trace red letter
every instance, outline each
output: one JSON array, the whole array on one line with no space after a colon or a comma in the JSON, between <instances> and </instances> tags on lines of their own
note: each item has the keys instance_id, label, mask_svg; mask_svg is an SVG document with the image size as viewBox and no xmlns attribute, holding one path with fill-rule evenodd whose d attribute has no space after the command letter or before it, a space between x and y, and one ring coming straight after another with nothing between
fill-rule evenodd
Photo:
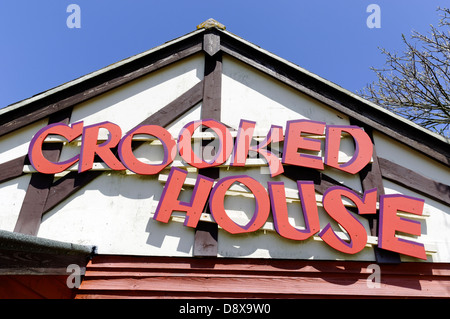
<instances>
[{"instance_id":1,"label":"red letter","mask_svg":"<svg viewBox=\"0 0 450 319\"><path fill-rule=\"evenodd\" d=\"M283 237L294 240L305 240L315 234L320 230L320 226L317 206L316 202L314 184L310 181L297 181L302 210L305 222L305 230L298 230L289 223L284 184L283 182L268 182L270 197L275 229Z\"/></svg>"},{"instance_id":2,"label":"red letter","mask_svg":"<svg viewBox=\"0 0 450 319\"><path fill-rule=\"evenodd\" d=\"M317 152L321 150L321 141L310 138L302 137L301 134L305 132L307 133L323 135L326 123L304 120L295 120L291 121L287 121L282 163L313 168L323 170L324 166L323 165L322 158L317 156L306 154L299 154L298 149L317 151Z\"/></svg>"},{"instance_id":3,"label":"red letter","mask_svg":"<svg viewBox=\"0 0 450 319\"><path fill-rule=\"evenodd\" d=\"M202 120L190 122L181 129L178 139L179 152L182 158L190 165L197 168L204 168L217 166L222 164L227 160L231 153L233 148L233 140L231 134L226 126L216 120L210 119ZM194 132L201 124L210 128L219 136L220 142L220 146L216 153L215 157L209 162L207 162L197 156L192 149L191 144L191 139Z\"/></svg>"},{"instance_id":4,"label":"red letter","mask_svg":"<svg viewBox=\"0 0 450 319\"><path fill-rule=\"evenodd\" d=\"M349 126L327 125L326 132L325 161L326 165L333 167L352 174L356 174L370 162L373 151L373 146L370 137L366 134L364 130L356 126ZM353 137L355 144L355 152L352 158L347 163L341 164L338 163L338 157L342 131L345 131Z\"/></svg>"},{"instance_id":5,"label":"red letter","mask_svg":"<svg viewBox=\"0 0 450 319\"><path fill-rule=\"evenodd\" d=\"M427 258L423 244L395 237L396 231L407 233L418 236L421 234L421 226L420 222L411 220L397 216L397 212L400 211L406 212L421 216L423 211L424 204L424 200L412 197L401 195L380 195L380 218L379 231L378 246L384 249L415 257L421 259L426 260Z\"/></svg>"},{"instance_id":6,"label":"red letter","mask_svg":"<svg viewBox=\"0 0 450 319\"><path fill-rule=\"evenodd\" d=\"M69 127L68 125L60 123L51 124L43 128L37 132L31 141L28 152L30 161L33 167L39 172L46 174L53 174L61 172L76 163L79 159L79 154L65 161L56 163L50 161L45 158L42 152L42 145L47 136L51 134L59 135L65 138L70 142L82 134L83 128L83 122L78 122Z\"/></svg>"},{"instance_id":7,"label":"red letter","mask_svg":"<svg viewBox=\"0 0 450 319\"><path fill-rule=\"evenodd\" d=\"M247 158L249 150L259 153L267 160L272 177L276 176L284 172L281 162L278 157L265 148L272 142L280 142L284 140L282 127L278 126L272 125L266 139L257 146L250 146L256 122L241 120L238 131L231 163L232 166L245 166L245 162Z\"/></svg>"},{"instance_id":8,"label":"red letter","mask_svg":"<svg viewBox=\"0 0 450 319\"><path fill-rule=\"evenodd\" d=\"M118 144L121 138L121 131L120 127L113 123L109 122L104 122L84 127L83 132L81 153L80 156L79 173L92 169L95 154L98 154L108 167L114 170L124 170L125 168L121 162L115 157L111 150L114 147ZM110 134L107 141L97 145L98 134L101 127L108 130Z\"/></svg>"},{"instance_id":9,"label":"red letter","mask_svg":"<svg viewBox=\"0 0 450 319\"><path fill-rule=\"evenodd\" d=\"M226 177L218 181L211 193L210 203L209 204L211 213L214 219L223 229L232 234L254 232L264 225L270 212L270 201L266 190L257 180L245 175L240 176L236 176ZM228 217L224 207L224 199L227 191L235 182L239 182L245 185L254 195L256 203L256 207L252 218L244 227L238 224Z\"/></svg>"},{"instance_id":10,"label":"red letter","mask_svg":"<svg viewBox=\"0 0 450 319\"><path fill-rule=\"evenodd\" d=\"M330 224L327 224L325 228L318 235L329 245L335 249L345 253L352 254L358 253L363 249L367 242L367 234L364 227L345 207L340 196L344 196L353 201L357 206L359 211L364 211L364 213L375 213L376 211L376 189L369 190L368 192L365 192L363 201L353 192L341 186L332 186L323 195L323 204L325 209L330 216L344 228L350 237L350 241L349 243L340 238L332 229ZM368 209L368 206L372 206L372 212Z\"/></svg>"},{"instance_id":11,"label":"red letter","mask_svg":"<svg viewBox=\"0 0 450 319\"><path fill-rule=\"evenodd\" d=\"M173 161L176 155L176 143L169 132L165 129L156 125L142 125L144 126L139 126L131 131L120 141L118 150L121 161L127 168L137 174L146 175L150 175L157 174ZM164 148L164 158L161 164L147 164L140 161L135 157L132 151L132 140L135 134L145 134L153 136L157 138L161 141Z\"/></svg>"},{"instance_id":12,"label":"red letter","mask_svg":"<svg viewBox=\"0 0 450 319\"><path fill-rule=\"evenodd\" d=\"M212 187L214 180L210 178L200 175L198 176L191 199L189 203L179 201L178 198L182 189L185 180L188 173L181 169L172 167L167 181L162 194L155 214L153 218L161 222L167 223L173 211L186 211L186 217L184 223L185 226L196 227L200 218Z\"/></svg>"}]
</instances>

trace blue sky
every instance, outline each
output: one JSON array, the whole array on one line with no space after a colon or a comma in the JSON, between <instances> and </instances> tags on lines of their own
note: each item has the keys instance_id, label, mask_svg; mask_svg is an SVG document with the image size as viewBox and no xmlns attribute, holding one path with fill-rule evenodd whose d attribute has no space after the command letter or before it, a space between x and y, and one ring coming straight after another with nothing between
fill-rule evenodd
<instances>
[{"instance_id":1,"label":"blue sky","mask_svg":"<svg viewBox=\"0 0 450 319\"><path fill-rule=\"evenodd\" d=\"M413 29L423 33L428 32L430 24L438 25L438 14L435 8L448 6L448 1L406 0L326 0L292 1L283 0L271 1L255 0L199 1L195 0L183 1L173 0L169 1L45 0L1 0L0 5L0 29L1 39L0 62L0 108L24 99L151 48L195 30L196 25L212 17L225 25L229 31L308 70L353 92L363 88L375 78L370 66L381 67L384 63L384 58L377 47L383 47L391 51L402 52L401 34L410 35ZM73 3L79 5L81 12L81 28L67 28L66 21L69 15L66 11L68 5ZM368 15L366 9L369 4L376 4L380 7L381 28L368 29L366 22Z\"/></svg>"}]
</instances>

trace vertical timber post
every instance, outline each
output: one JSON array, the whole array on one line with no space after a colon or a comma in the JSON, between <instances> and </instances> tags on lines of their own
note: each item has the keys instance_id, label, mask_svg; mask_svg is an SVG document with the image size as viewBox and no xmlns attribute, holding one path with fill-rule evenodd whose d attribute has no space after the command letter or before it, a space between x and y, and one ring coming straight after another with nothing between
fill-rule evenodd
<instances>
[{"instance_id":1,"label":"vertical timber post","mask_svg":"<svg viewBox=\"0 0 450 319\"><path fill-rule=\"evenodd\" d=\"M373 136L371 128L364 124L354 119L351 119L351 125L357 125L364 128L365 132L368 134L372 141L373 147L373 162L369 164L361 170L359 174L363 190L364 191L371 189L376 188L378 193L378 202L380 195L385 195L381 171L377 155ZM397 253L382 249L377 246L374 246L374 252L377 263L401 263L400 255ZM368 220L372 236L378 236L379 211L376 215L364 215Z\"/></svg>"},{"instance_id":2,"label":"vertical timber post","mask_svg":"<svg viewBox=\"0 0 450 319\"><path fill-rule=\"evenodd\" d=\"M220 50L220 36L212 32L207 32L204 36L203 45L203 49L205 53L205 66L204 81L203 100L201 110L201 119L212 119L220 121L221 107L221 91L222 69L222 54ZM218 227L216 223L212 223L200 221L197 226L195 233L193 255L199 257L203 256L216 257L218 252ZM200 169L199 174L215 179L219 179L219 168L215 167L204 169ZM206 205L204 212L209 213L209 205ZM202 150L205 146L203 143Z\"/></svg>"}]
</instances>

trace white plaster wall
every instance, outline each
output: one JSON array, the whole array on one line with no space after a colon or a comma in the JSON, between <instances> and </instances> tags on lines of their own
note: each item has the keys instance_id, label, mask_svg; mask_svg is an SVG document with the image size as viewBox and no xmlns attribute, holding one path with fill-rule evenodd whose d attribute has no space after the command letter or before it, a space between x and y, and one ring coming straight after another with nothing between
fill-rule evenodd
<instances>
[{"instance_id":1,"label":"white plaster wall","mask_svg":"<svg viewBox=\"0 0 450 319\"><path fill-rule=\"evenodd\" d=\"M0 164L4 163L22 156L27 154L30 141L36 132L40 129L44 127L48 124L48 119L43 119L20 129L12 132L0 137Z\"/></svg>"},{"instance_id":2,"label":"white plaster wall","mask_svg":"<svg viewBox=\"0 0 450 319\"><path fill-rule=\"evenodd\" d=\"M130 130L146 118L177 98L203 79L204 67L204 60L202 54L197 54L152 73L88 101L80 104L74 108L71 119L72 123L83 120L85 125L95 124L105 121L113 122L121 127L123 134Z\"/></svg>"},{"instance_id":3,"label":"white plaster wall","mask_svg":"<svg viewBox=\"0 0 450 319\"><path fill-rule=\"evenodd\" d=\"M23 175L23 176L16 178L0 184L0 229L2 230L13 231L27 190L31 176L32 175Z\"/></svg>"},{"instance_id":4,"label":"white plaster wall","mask_svg":"<svg viewBox=\"0 0 450 319\"><path fill-rule=\"evenodd\" d=\"M283 126L285 129L286 120L305 119L325 122L329 124L349 125L349 120L345 115L324 106L313 99L299 92L229 56L223 55L223 62L222 93L222 106L221 121L230 126L236 129L239 125L240 119L252 120L257 122L257 129L266 133L272 124Z\"/></svg>"},{"instance_id":5,"label":"white plaster wall","mask_svg":"<svg viewBox=\"0 0 450 319\"><path fill-rule=\"evenodd\" d=\"M194 229L182 226L183 224L170 222L166 224L152 220L152 208L160 198L164 186L159 183L156 176L128 175L122 172L109 172L104 174L90 183L81 190L44 215L38 236L58 240L82 244L96 245L100 254L162 255L175 256L190 256L193 243Z\"/></svg>"}]
</instances>

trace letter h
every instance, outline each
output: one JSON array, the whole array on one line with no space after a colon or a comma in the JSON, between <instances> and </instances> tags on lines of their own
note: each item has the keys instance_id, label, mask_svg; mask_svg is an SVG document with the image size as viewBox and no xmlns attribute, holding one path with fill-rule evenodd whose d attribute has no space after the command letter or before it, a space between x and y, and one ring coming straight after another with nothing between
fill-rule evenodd
<instances>
[{"instance_id":1,"label":"letter h","mask_svg":"<svg viewBox=\"0 0 450 319\"><path fill-rule=\"evenodd\" d=\"M173 211L182 211L186 212L186 217L184 225L195 228L197 225L209 196L214 180L199 174L189 203L178 200L181 191L188 173L181 169L172 167L167 182L165 186L153 219L162 222L167 223L169 220Z\"/></svg>"}]
</instances>

